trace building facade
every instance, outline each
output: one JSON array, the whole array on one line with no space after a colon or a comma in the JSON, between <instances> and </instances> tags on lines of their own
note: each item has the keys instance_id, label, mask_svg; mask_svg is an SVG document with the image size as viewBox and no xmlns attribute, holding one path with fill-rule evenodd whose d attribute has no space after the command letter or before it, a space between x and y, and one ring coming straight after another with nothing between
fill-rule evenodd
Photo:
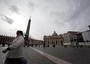
<instances>
[{"instance_id":1,"label":"building facade","mask_svg":"<svg viewBox=\"0 0 90 64\"><path fill-rule=\"evenodd\" d=\"M85 42L90 42L90 30L89 30L82 32L82 35Z\"/></svg>"},{"instance_id":2,"label":"building facade","mask_svg":"<svg viewBox=\"0 0 90 64\"><path fill-rule=\"evenodd\" d=\"M78 41L79 42L83 42L83 38L81 32L69 31L67 33L63 34L64 39L64 43L68 43L77 42Z\"/></svg>"},{"instance_id":3,"label":"building facade","mask_svg":"<svg viewBox=\"0 0 90 64\"><path fill-rule=\"evenodd\" d=\"M13 41L13 40L15 37L8 36L0 35L0 44L3 44L3 46L6 44L8 44Z\"/></svg>"},{"instance_id":4,"label":"building facade","mask_svg":"<svg viewBox=\"0 0 90 64\"><path fill-rule=\"evenodd\" d=\"M11 45L8 43L12 42L15 37L8 36L0 35L0 44L4 46L6 45L4 44ZM43 45L43 41L41 40L40 40L29 38L28 43L29 41L29 45Z\"/></svg>"},{"instance_id":5,"label":"building facade","mask_svg":"<svg viewBox=\"0 0 90 64\"><path fill-rule=\"evenodd\" d=\"M40 40L29 38L29 45L33 46L36 45L43 45L43 41L41 40Z\"/></svg>"},{"instance_id":6,"label":"building facade","mask_svg":"<svg viewBox=\"0 0 90 64\"><path fill-rule=\"evenodd\" d=\"M63 45L63 38L62 34L58 35L54 30L54 33L52 35L48 36L45 35L43 38L44 44L48 45L51 44L58 44Z\"/></svg>"}]
</instances>

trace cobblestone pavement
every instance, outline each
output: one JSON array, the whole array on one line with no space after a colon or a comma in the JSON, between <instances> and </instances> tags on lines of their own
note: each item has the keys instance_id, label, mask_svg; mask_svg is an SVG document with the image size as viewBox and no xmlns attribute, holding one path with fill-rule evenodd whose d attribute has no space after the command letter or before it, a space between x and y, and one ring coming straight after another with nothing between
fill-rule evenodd
<instances>
[{"instance_id":1,"label":"cobblestone pavement","mask_svg":"<svg viewBox=\"0 0 90 64\"><path fill-rule=\"evenodd\" d=\"M37 49L52 55L59 58L72 63L73 64L90 64L90 48L82 47L84 48L73 48L69 47L65 48L61 46L56 46L58 47L44 47L46 48L36 47L36 49Z\"/></svg>"},{"instance_id":2,"label":"cobblestone pavement","mask_svg":"<svg viewBox=\"0 0 90 64\"><path fill-rule=\"evenodd\" d=\"M52 55L61 59L69 62L73 64L90 64L90 48L84 48L86 47L82 48L73 48L69 47L65 48L61 46L58 46L54 47L44 47L46 48L40 47L34 47L34 48L42 51ZM43 56L35 51L29 47L25 47L23 53L23 55L28 62L28 64L55 64L55 63L48 59ZM3 53L2 55L1 50L6 47L1 48L3 47L0 47L0 64L3 64L4 59L5 60L4 56L6 55L4 54Z\"/></svg>"},{"instance_id":3,"label":"cobblestone pavement","mask_svg":"<svg viewBox=\"0 0 90 64\"><path fill-rule=\"evenodd\" d=\"M57 64L73 64L71 63L66 61L59 58L47 53L41 51L32 47L29 48L31 48L42 55L51 60Z\"/></svg>"},{"instance_id":4,"label":"cobblestone pavement","mask_svg":"<svg viewBox=\"0 0 90 64\"><path fill-rule=\"evenodd\" d=\"M0 46L0 64L4 64L3 63L5 59L5 54L1 53L3 52L1 51L7 47L1 47L1 44Z\"/></svg>"},{"instance_id":5,"label":"cobblestone pavement","mask_svg":"<svg viewBox=\"0 0 90 64\"><path fill-rule=\"evenodd\" d=\"M27 47L29 48L25 47L23 53L24 58L28 61L28 64L57 64L55 63L41 55L40 54L33 50L29 47ZM5 59L5 53L4 55L1 51L6 47L0 47L0 64L4 64L3 63Z\"/></svg>"},{"instance_id":6,"label":"cobblestone pavement","mask_svg":"<svg viewBox=\"0 0 90 64\"><path fill-rule=\"evenodd\" d=\"M23 56L26 57L24 58L28 60L28 64L57 64L55 63L41 55L35 51L30 48L31 47L27 48L28 47L24 48Z\"/></svg>"}]
</instances>

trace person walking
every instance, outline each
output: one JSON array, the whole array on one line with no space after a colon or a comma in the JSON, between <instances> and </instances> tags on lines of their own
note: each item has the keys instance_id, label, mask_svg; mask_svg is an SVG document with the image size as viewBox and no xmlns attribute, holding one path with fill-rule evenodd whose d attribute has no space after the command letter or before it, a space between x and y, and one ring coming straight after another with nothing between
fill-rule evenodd
<instances>
[{"instance_id":1,"label":"person walking","mask_svg":"<svg viewBox=\"0 0 90 64\"><path fill-rule=\"evenodd\" d=\"M12 43L11 41L11 45L9 47L2 51L2 53L6 53L7 51L6 59L4 63L5 64L26 64L27 62L22 56L22 52L24 44L24 41L23 32L19 30L16 32L17 37L16 35L16 37L13 41Z\"/></svg>"}]
</instances>

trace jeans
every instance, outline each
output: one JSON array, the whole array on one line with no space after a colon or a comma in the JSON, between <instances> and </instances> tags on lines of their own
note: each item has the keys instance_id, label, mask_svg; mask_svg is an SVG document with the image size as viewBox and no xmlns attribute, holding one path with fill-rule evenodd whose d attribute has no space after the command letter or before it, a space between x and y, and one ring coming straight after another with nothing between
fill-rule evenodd
<instances>
[{"instance_id":1,"label":"jeans","mask_svg":"<svg viewBox=\"0 0 90 64\"><path fill-rule=\"evenodd\" d=\"M27 64L27 61L22 57L20 58L6 58L5 62L3 63L6 64Z\"/></svg>"}]
</instances>

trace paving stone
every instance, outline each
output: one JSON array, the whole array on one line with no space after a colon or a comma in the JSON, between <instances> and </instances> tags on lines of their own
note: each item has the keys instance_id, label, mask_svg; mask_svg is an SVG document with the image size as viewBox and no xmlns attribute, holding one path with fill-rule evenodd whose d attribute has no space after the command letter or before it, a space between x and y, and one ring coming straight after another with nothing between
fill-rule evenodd
<instances>
[{"instance_id":1,"label":"paving stone","mask_svg":"<svg viewBox=\"0 0 90 64\"><path fill-rule=\"evenodd\" d=\"M36 49L40 50L47 53L59 58L69 62L73 64L90 64L90 48L85 47L81 48L73 48L69 47L65 48L62 46L58 46L54 47L45 47L47 48L36 47Z\"/></svg>"}]
</instances>

